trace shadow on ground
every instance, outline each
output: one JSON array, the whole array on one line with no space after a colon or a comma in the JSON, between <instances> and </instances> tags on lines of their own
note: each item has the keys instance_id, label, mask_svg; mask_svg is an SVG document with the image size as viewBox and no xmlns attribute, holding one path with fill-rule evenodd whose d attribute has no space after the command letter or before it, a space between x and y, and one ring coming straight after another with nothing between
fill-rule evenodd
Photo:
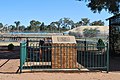
<instances>
[{"instance_id":1,"label":"shadow on ground","mask_svg":"<svg viewBox=\"0 0 120 80\"><path fill-rule=\"evenodd\" d=\"M0 49L0 70L1 68L0 73L3 74L16 74L18 72L19 66L20 52L20 47L14 47L16 48L12 51L8 51L7 49ZM113 56L111 57L110 58L110 71L120 71L120 56ZM12 68L12 66L16 67L17 68ZM11 69L9 72L9 67ZM16 63L18 64L13 64Z\"/></svg>"},{"instance_id":2,"label":"shadow on ground","mask_svg":"<svg viewBox=\"0 0 120 80\"><path fill-rule=\"evenodd\" d=\"M0 48L0 74L16 74L18 72L19 66L20 52L20 47L16 46L15 46L14 50L10 51L7 49L7 47Z\"/></svg>"},{"instance_id":3,"label":"shadow on ground","mask_svg":"<svg viewBox=\"0 0 120 80\"><path fill-rule=\"evenodd\" d=\"M13 50L9 51L7 48L3 49L5 48L0 49L0 59L20 59L20 47L18 46L16 46Z\"/></svg>"},{"instance_id":4,"label":"shadow on ground","mask_svg":"<svg viewBox=\"0 0 120 80\"><path fill-rule=\"evenodd\" d=\"M110 57L110 71L120 71L120 56L112 56L114 57Z\"/></svg>"}]
</instances>

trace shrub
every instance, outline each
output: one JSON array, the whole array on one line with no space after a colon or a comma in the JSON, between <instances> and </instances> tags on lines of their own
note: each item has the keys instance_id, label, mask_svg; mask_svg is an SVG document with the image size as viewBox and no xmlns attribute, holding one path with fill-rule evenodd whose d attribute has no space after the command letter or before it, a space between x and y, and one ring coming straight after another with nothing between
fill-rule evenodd
<instances>
[{"instance_id":1,"label":"shrub","mask_svg":"<svg viewBox=\"0 0 120 80\"><path fill-rule=\"evenodd\" d=\"M104 49L105 47L105 45L102 39L99 39L97 43L97 49L100 50Z\"/></svg>"},{"instance_id":2,"label":"shrub","mask_svg":"<svg viewBox=\"0 0 120 80\"><path fill-rule=\"evenodd\" d=\"M85 37L97 37L97 36L99 33L101 31L96 28L95 29L89 28L91 29L85 28L83 31L84 38Z\"/></svg>"},{"instance_id":3,"label":"shrub","mask_svg":"<svg viewBox=\"0 0 120 80\"><path fill-rule=\"evenodd\" d=\"M82 34L79 32L71 32L70 30L69 35L70 35L80 38L78 37L82 37Z\"/></svg>"},{"instance_id":4,"label":"shrub","mask_svg":"<svg viewBox=\"0 0 120 80\"><path fill-rule=\"evenodd\" d=\"M8 45L8 50L13 50L14 49L14 45L12 43Z\"/></svg>"}]
</instances>

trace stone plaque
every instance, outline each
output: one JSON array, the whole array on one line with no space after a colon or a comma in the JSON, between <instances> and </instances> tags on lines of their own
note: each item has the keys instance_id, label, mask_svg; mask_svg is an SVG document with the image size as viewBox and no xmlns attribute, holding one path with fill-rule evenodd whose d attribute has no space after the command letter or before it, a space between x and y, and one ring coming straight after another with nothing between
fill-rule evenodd
<instances>
[{"instance_id":1,"label":"stone plaque","mask_svg":"<svg viewBox=\"0 0 120 80\"><path fill-rule=\"evenodd\" d=\"M52 43L76 43L75 37L73 36L52 36Z\"/></svg>"}]
</instances>

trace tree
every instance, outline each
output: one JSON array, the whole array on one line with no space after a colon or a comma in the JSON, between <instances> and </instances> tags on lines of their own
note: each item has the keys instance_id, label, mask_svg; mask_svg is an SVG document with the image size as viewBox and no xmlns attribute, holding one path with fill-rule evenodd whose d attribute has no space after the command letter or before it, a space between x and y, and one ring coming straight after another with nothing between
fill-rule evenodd
<instances>
[{"instance_id":1,"label":"tree","mask_svg":"<svg viewBox=\"0 0 120 80\"><path fill-rule=\"evenodd\" d=\"M15 30L15 26L13 25L9 25L8 28L9 32L13 32Z\"/></svg>"},{"instance_id":2,"label":"tree","mask_svg":"<svg viewBox=\"0 0 120 80\"><path fill-rule=\"evenodd\" d=\"M116 14L119 13L120 9L119 6L120 8L120 0L77 0L80 1L84 1L88 2L87 7L91 9L94 13L99 12L99 13L104 9L110 13Z\"/></svg>"},{"instance_id":3,"label":"tree","mask_svg":"<svg viewBox=\"0 0 120 80\"><path fill-rule=\"evenodd\" d=\"M47 27L48 31L52 31L52 29L50 25L47 25Z\"/></svg>"},{"instance_id":4,"label":"tree","mask_svg":"<svg viewBox=\"0 0 120 80\"><path fill-rule=\"evenodd\" d=\"M81 26L82 26L82 21L78 21L80 22L74 23L74 26L71 28L75 28Z\"/></svg>"},{"instance_id":5,"label":"tree","mask_svg":"<svg viewBox=\"0 0 120 80\"><path fill-rule=\"evenodd\" d=\"M52 22L51 21L50 26L52 30L52 32L56 32L54 31L58 29L57 28L56 22Z\"/></svg>"},{"instance_id":6,"label":"tree","mask_svg":"<svg viewBox=\"0 0 120 80\"><path fill-rule=\"evenodd\" d=\"M2 22L1 24L0 22L0 28L4 27L3 26Z\"/></svg>"},{"instance_id":7,"label":"tree","mask_svg":"<svg viewBox=\"0 0 120 80\"><path fill-rule=\"evenodd\" d=\"M16 21L14 22L16 26L16 30L19 31L19 29L20 21Z\"/></svg>"},{"instance_id":8,"label":"tree","mask_svg":"<svg viewBox=\"0 0 120 80\"><path fill-rule=\"evenodd\" d=\"M92 26L104 26L104 22L100 20L99 21L95 21L89 24Z\"/></svg>"},{"instance_id":9,"label":"tree","mask_svg":"<svg viewBox=\"0 0 120 80\"><path fill-rule=\"evenodd\" d=\"M57 28L59 32L61 32L60 23L60 21L56 21L55 24L56 26L57 24Z\"/></svg>"},{"instance_id":10,"label":"tree","mask_svg":"<svg viewBox=\"0 0 120 80\"><path fill-rule=\"evenodd\" d=\"M3 30L5 32L9 31L8 30L8 24L6 24L2 27L4 27Z\"/></svg>"},{"instance_id":11,"label":"tree","mask_svg":"<svg viewBox=\"0 0 120 80\"><path fill-rule=\"evenodd\" d=\"M45 30L45 27L44 22L42 22L39 28L40 32L41 31Z\"/></svg>"},{"instance_id":12,"label":"tree","mask_svg":"<svg viewBox=\"0 0 120 80\"><path fill-rule=\"evenodd\" d=\"M59 21L60 25L64 31L65 30L71 29L71 26L75 23L71 20L69 19L71 18L61 18Z\"/></svg>"},{"instance_id":13,"label":"tree","mask_svg":"<svg viewBox=\"0 0 120 80\"><path fill-rule=\"evenodd\" d=\"M36 25L36 21L35 20L31 20L30 23L31 28L32 27Z\"/></svg>"},{"instance_id":14,"label":"tree","mask_svg":"<svg viewBox=\"0 0 120 80\"><path fill-rule=\"evenodd\" d=\"M90 23L90 19L86 18L81 18L81 22L83 23L80 23L84 26L86 26Z\"/></svg>"},{"instance_id":15,"label":"tree","mask_svg":"<svg viewBox=\"0 0 120 80\"><path fill-rule=\"evenodd\" d=\"M41 22L33 20L30 21L30 26L28 26L28 30L33 31L33 32L38 31L39 28L41 24Z\"/></svg>"},{"instance_id":16,"label":"tree","mask_svg":"<svg viewBox=\"0 0 120 80\"><path fill-rule=\"evenodd\" d=\"M8 30L8 24L2 25L4 24L0 23L0 28L1 32L7 32Z\"/></svg>"},{"instance_id":17,"label":"tree","mask_svg":"<svg viewBox=\"0 0 120 80\"><path fill-rule=\"evenodd\" d=\"M35 31L39 31L39 28L41 24L41 22L37 21L35 23Z\"/></svg>"},{"instance_id":18,"label":"tree","mask_svg":"<svg viewBox=\"0 0 120 80\"><path fill-rule=\"evenodd\" d=\"M2 23L0 23L0 29L1 33L3 29L4 28Z\"/></svg>"},{"instance_id":19,"label":"tree","mask_svg":"<svg viewBox=\"0 0 120 80\"><path fill-rule=\"evenodd\" d=\"M19 29L22 33L25 29L25 26L23 25L21 26L19 26Z\"/></svg>"}]
</instances>

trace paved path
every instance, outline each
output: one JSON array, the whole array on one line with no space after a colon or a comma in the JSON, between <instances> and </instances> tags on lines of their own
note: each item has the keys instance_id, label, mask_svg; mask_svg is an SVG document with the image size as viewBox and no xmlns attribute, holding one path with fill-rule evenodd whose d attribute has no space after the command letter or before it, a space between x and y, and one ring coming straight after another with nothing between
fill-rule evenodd
<instances>
[{"instance_id":1,"label":"paved path","mask_svg":"<svg viewBox=\"0 0 120 80\"><path fill-rule=\"evenodd\" d=\"M0 60L0 73L16 73L19 68L19 59L3 59L5 60Z\"/></svg>"}]
</instances>

